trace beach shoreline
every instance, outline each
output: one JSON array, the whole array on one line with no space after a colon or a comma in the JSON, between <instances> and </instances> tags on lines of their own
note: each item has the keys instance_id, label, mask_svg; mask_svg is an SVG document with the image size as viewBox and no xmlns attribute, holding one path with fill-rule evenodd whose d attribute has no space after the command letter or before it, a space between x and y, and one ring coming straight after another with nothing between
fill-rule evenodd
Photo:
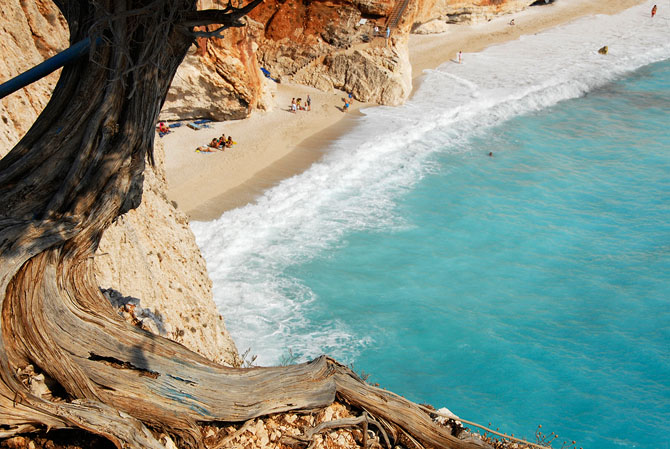
<instances>
[{"instance_id":1,"label":"beach shoreline","mask_svg":"<svg viewBox=\"0 0 670 449\"><path fill-rule=\"evenodd\" d=\"M310 87L290 84L278 84L273 94L274 107L268 111L254 111L249 118L234 121L211 123L209 128L197 131L182 126L163 138L166 155L166 171L169 187L167 196L194 221L209 221L217 218L226 211L247 204L281 181L304 171L321 158L328 150L328 144L354 127L361 108L377 106L354 101L348 113L342 111L344 92L322 92ZM466 65L468 54L564 24L585 16L597 14L614 14L644 2L644 0L613 0L605 5L595 0L563 0L546 6L532 7L518 13L501 16L484 23L450 25L448 32L431 35L410 35L409 42L410 61L412 67L413 93L418 88L425 70L433 69L453 59L459 50L463 51ZM194 151L197 146L205 145L214 137L223 133L231 136L238 142L233 148L213 153L198 153ZM312 99L312 111L290 112L288 106L294 97L305 98L308 93ZM515 25L509 25L510 19L515 19Z\"/></svg>"}]
</instances>

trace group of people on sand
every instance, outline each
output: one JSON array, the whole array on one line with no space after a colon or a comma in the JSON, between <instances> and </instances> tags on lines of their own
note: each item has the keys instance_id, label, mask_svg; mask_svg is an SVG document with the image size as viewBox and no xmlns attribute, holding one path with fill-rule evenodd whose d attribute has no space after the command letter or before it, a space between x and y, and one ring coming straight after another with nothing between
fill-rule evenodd
<instances>
[{"instance_id":1,"label":"group of people on sand","mask_svg":"<svg viewBox=\"0 0 670 449\"><path fill-rule=\"evenodd\" d=\"M196 152L213 152L217 150L224 151L225 148L229 148L237 142L233 142L232 136L230 136L226 139L225 133L218 138L213 138L211 142L206 146L201 146L195 149Z\"/></svg>"},{"instance_id":2,"label":"group of people on sand","mask_svg":"<svg viewBox=\"0 0 670 449\"><path fill-rule=\"evenodd\" d=\"M350 109L349 108L353 103L353 94L350 92L349 91L346 98L343 98L344 104L341 111L346 112Z\"/></svg>"},{"instance_id":3,"label":"group of people on sand","mask_svg":"<svg viewBox=\"0 0 670 449\"><path fill-rule=\"evenodd\" d=\"M299 110L303 110L310 111L311 109L311 99L309 95L310 94L308 94L304 103L303 105L302 98L292 98L290 108L290 112L295 113Z\"/></svg>"}]
</instances>

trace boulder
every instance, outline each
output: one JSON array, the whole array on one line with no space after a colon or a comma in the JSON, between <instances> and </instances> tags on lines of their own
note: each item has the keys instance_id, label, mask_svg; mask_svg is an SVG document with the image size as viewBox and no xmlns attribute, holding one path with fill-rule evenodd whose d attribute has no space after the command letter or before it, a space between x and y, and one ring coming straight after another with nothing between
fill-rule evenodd
<instances>
[{"instance_id":1,"label":"boulder","mask_svg":"<svg viewBox=\"0 0 670 449\"><path fill-rule=\"evenodd\" d=\"M355 99L359 101L372 102L388 105L401 105L411 92L411 69L407 46L396 47L380 47L370 51L356 50L350 53L342 53L327 57L322 66L315 69L322 79L330 82L333 88L353 93Z\"/></svg>"}]
</instances>

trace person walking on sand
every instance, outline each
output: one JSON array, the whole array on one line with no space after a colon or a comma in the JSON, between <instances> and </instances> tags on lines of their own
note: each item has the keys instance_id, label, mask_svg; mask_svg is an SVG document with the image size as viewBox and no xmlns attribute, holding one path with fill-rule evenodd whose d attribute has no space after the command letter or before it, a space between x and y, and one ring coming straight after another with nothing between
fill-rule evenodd
<instances>
[{"instance_id":1,"label":"person walking on sand","mask_svg":"<svg viewBox=\"0 0 670 449\"><path fill-rule=\"evenodd\" d=\"M655 5L652 7L651 14L651 18L652 18L656 15L657 11L657 5Z\"/></svg>"},{"instance_id":2,"label":"person walking on sand","mask_svg":"<svg viewBox=\"0 0 670 449\"><path fill-rule=\"evenodd\" d=\"M458 54L458 63L461 64L462 62L462 51L459 51Z\"/></svg>"},{"instance_id":3,"label":"person walking on sand","mask_svg":"<svg viewBox=\"0 0 670 449\"><path fill-rule=\"evenodd\" d=\"M310 111L311 111L311 99L309 95L309 93L306 98L306 102L307 110Z\"/></svg>"}]
</instances>

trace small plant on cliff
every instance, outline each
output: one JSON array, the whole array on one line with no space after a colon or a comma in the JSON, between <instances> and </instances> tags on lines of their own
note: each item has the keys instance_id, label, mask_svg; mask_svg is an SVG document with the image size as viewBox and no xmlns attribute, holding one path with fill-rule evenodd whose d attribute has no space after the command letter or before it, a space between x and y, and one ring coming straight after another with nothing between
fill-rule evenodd
<instances>
[{"instance_id":1,"label":"small plant on cliff","mask_svg":"<svg viewBox=\"0 0 670 449\"><path fill-rule=\"evenodd\" d=\"M299 355L293 353L292 349L289 348L287 354L281 356L280 360L279 361L279 366L286 366L296 364L299 358Z\"/></svg>"}]
</instances>

